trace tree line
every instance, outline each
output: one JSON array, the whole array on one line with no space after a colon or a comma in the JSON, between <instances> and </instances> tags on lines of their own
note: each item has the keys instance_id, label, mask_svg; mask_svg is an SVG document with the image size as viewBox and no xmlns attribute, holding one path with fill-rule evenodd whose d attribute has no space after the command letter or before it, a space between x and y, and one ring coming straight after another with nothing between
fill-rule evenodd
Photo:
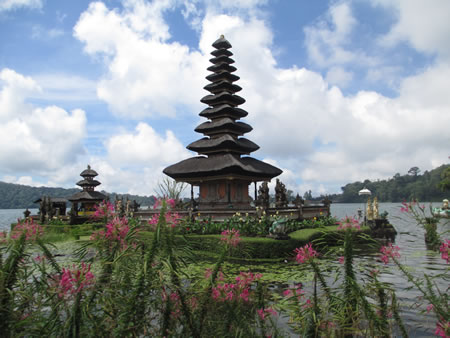
<instances>
[{"instance_id":1,"label":"tree line","mask_svg":"<svg viewBox=\"0 0 450 338\"><path fill-rule=\"evenodd\" d=\"M372 181L367 179L362 182L359 181L347 184L341 188L342 194L334 194L327 197L336 203L350 203L363 202L367 200L367 196L359 196L358 192L365 187L371 191L373 197L377 197L380 202L398 202L414 200L432 202L438 202L449 197L450 183L450 165L446 164L429 171L421 172L418 167L413 167L404 175L397 173L391 178L384 180L380 180ZM316 199L323 199L324 195Z\"/></svg>"},{"instance_id":2,"label":"tree line","mask_svg":"<svg viewBox=\"0 0 450 338\"><path fill-rule=\"evenodd\" d=\"M0 182L0 209L38 208L40 206L35 201L44 196L67 198L82 190L75 188L66 189L64 188L38 187L33 187L24 185ZM146 206L153 205L156 198L155 196L141 196L126 194L109 193L104 191L101 192L110 197L111 202L112 201L123 198L124 200L128 199L132 201L134 200L142 206Z\"/></svg>"}]
</instances>

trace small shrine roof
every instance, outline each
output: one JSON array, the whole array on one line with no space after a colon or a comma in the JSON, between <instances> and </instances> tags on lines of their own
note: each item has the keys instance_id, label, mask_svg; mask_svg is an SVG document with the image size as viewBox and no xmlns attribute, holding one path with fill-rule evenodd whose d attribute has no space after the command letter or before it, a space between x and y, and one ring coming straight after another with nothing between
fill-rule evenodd
<instances>
[{"instance_id":1,"label":"small shrine roof","mask_svg":"<svg viewBox=\"0 0 450 338\"><path fill-rule=\"evenodd\" d=\"M82 191L75 194L68 198L68 200L72 202L81 201L101 201L106 200L107 196L100 192L94 191Z\"/></svg>"},{"instance_id":2,"label":"small shrine roof","mask_svg":"<svg viewBox=\"0 0 450 338\"><path fill-rule=\"evenodd\" d=\"M98 174L95 170L91 169L90 165L88 165L86 170L85 168L85 170L81 172L80 176L85 177L93 177L98 176Z\"/></svg>"},{"instance_id":3,"label":"small shrine roof","mask_svg":"<svg viewBox=\"0 0 450 338\"><path fill-rule=\"evenodd\" d=\"M50 202L53 203L66 203L68 200L66 198L58 197L50 197ZM33 202L34 203L40 203L42 201L42 197Z\"/></svg>"},{"instance_id":4,"label":"small shrine roof","mask_svg":"<svg viewBox=\"0 0 450 338\"><path fill-rule=\"evenodd\" d=\"M101 184L99 181L91 179L90 180L84 179L76 183L76 185L84 187L85 186L97 186Z\"/></svg>"}]
</instances>

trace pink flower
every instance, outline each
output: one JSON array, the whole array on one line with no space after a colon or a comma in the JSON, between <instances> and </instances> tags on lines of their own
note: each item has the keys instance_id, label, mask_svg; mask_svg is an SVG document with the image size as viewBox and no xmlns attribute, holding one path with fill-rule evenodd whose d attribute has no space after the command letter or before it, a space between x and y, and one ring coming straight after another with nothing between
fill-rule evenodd
<instances>
[{"instance_id":1,"label":"pink flower","mask_svg":"<svg viewBox=\"0 0 450 338\"><path fill-rule=\"evenodd\" d=\"M360 228L360 226L358 220L352 217L349 217L347 216L340 221L342 222L338 222L339 225L337 229L339 230L354 229L359 230Z\"/></svg>"},{"instance_id":2,"label":"pink flower","mask_svg":"<svg viewBox=\"0 0 450 338\"><path fill-rule=\"evenodd\" d=\"M399 258L400 256L399 252L399 247L397 246L393 246L392 243L388 243L388 245L384 246L381 247L380 251L382 254L381 259L386 265L389 261L389 258Z\"/></svg>"},{"instance_id":3,"label":"pink flower","mask_svg":"<svg viewBox=\"0 0 450 338\"><path fill-rule=\"evenodd\" d=\"M5 230L4 232L0 232L0 244L6 244L8 240L7 238L7 234Z\"/></svg>"},{"instance_id":4,"label":"pink flower","mask_svg":"<svg viewBox=\"0 0 450 338\"><path fill-rule=\"evenodd\" d=\"M165 212L165 218L166 224L172 228L175 228L181 218L178 213ZM150 220L147 222L151 225L152 225L154 229L158 223L160 215L159 212L158 214L154 214Z\"/></svg>"},{"instance_id":5,"label":"pink flower","mask_svg":"<svg viewBox=\"0 0 450 338\"><path fill-rule=\"evenodd\" d=\"M285 297L289 297L293 295L293 294L292 290L288 289L284 291L283 290L283 294Z\"/></svg>"},{"instance_id":6,"label":"pink flower","mask_svg":"<svg viewBox=\"0 0 450 338\"><path fill-rule=\"evenodd\" d=\"M429 304L426 309L427 310L427 314L428 313L433 310L433 306L434 308L433 304Z\"/></svg>"},{"instance_id":7,"label":"pink flower","mask_svg":"<svg viewBox=\"0 0 450 338\"><path fill-rule=\"evenodd\" d=\"M345 258L344 256L340 256L338 260L340 264L344 264Z\"/></svg>"},{"instance_id":8,"label":"pink flower","mask_svg":"<svg viewBox=\"0 0 450 338\"><path fill-rule=\"evenodd\" d=\"M206 278L204 279L208 279L210 278L212 274L212 270L211 268L207 268L205 271L204 277Z\"/></svg>"},{"instance_id":9,"label":"pink flower","mask_svg":"<svg viewBox=\"0 0 450 338\"><path fill-rule=\"evenodd\" d=\"M299 263L303 263L308 261L312 259L318 255L316 251L312 248L312 244L310 243L301 248L296 248L293 252L297 253L296 260Z\"/></svg>"},{"instance_id":10,"label":"pink flower","mask_svg":"<svg viewBox=\"0 0 450 338\"><path fill-rule=\"evenodd\" d=\"M19 239L24 233L26 241L35 241L40 237L42 236L44 232L43 227L42 227L36 223L34 223L33 219L28 219L23 222L18 221L18 224L16 225L11 233L11 238L14 239Z\"/></svg>"},{"instance_id":11,"label":"pink flower","mask_svg":"<svg viewBox=\"0 0 450 338\"><path fill-rule=\"evenodd\" d=\"M45 256L42 256L38 255L34 258L35 262L40 263L44 262L45 260Z\"/></svg>"},{"instance_id":12,"label":"pink flower","mask_svg":"<svg viewBox=\"0 0 450 338\"><path fill-rule=\"evenodd\" d=\"M446 338L450 337L450 322L443 323L439 322L436 325L435 335L440 337L444 337Z\"/></svg>"},{"instance_id":13,"label":"pink flower","mask_svg":"<svg viewBox=\"0 0 450 338\"><path fill-rule=\"evenodd\" d=\"M87 287L94 283L94 276L90 270L91 264L87 265L82 261L81 266L77 267L73 265L72 269L63 268L58 284L58 294L60 298L62 298L71 294L76 294L80 292Z\"/></svg>"},{"instance_id":14,"label":"pink flower","mask_svg":"<svg viewBox=\"0 0 450 338\"><path fill-rule=\"evenodd\" d=\"M167 199L167 203L169 207L173 209L174 208L175 208L176 203L174 199Z\"/></svg>"},{"instance_id":15,"label":"pink flower","mask_svg":"<svg viewBox=\"0 0 450 338\"><path fill-rule=\"evenodd\" d=\"M106 230L101 230L94 232L91 236L91 240L98 240L106 242L110 244L110 245L114 243L119 243L124 250L127 246L126 237L130 229L128 225L128 221L126 217L120 218L115 216L106 226Z\"/></svg>"},{"instance_id":16,"label":"pink flower","mask_svg":"<svg viewBox=\"0 0 450 338\"><path fill-rule=\"evenodd\" d=\"M95 219L100 219L104 218L108 219L114 216L114 205L108 201L102 201L99 205L95 205L94 207L95 211L93 217Z\"/></svg>"},{"instance_id":17,"label":"pink flower","mask_svg":"<svg viewBox=\"0 0 450 338\"><path fill-rule=\"evenodd\" d=\"M313 306L313 305L310 299L307 299L304 305L303 304L303 309L305 309L312 308Z\"/></svg>"},{"instance_id":18,"label":"pink flower","mask_svg":"<svg viewBox=\"0 0 450 338\"><path fill-rule=\"evenodd\" d=\"M227 245L234 247L236 247L239 243L241 239L240 238L239 231L234 229L228 230L228 229L223 231L221 234L221 241L222 241Z\"/></svg>"},{"instance_id":19,"label":"pink flower","mask_svg":"<svg viewBox=\"0 0 450 338\"><path fill-rule=\"evenodd\" d=\"M156 209L161 206L165 204L169 206L168 207L173 209L175 207L176 203L177 202L173 199L167 199L165 196L164 198L160 198L156 200L153 206L153 209Z\"/></svg>"},{"instance_id":20,"label":"pink flower","mask_svg":"<svg viewBox=\"0 0 450 338\"><path fill-rule=\"evenodd\" d=\"M284 296L289 298L294 297L298 297L296 298L300 301L304 295L306 293L301 289L302 287L302 285L301 284L296 287L292 289L288 289L283 292L283 294Z\"/></svg>"},{"instance_id":21,"label":"pink flower","mask_svg":"<svg viewBox=\"0 0 450 338\"><path fill-rule=\"evenodd\" d=\"M445 260L446 260L447 263L449 263L450 243L450 240L446 239L448 240L444 240L441 245L439 251L440 249L441 254L441 258Z\"/></svg>"},{"instance_id":22,"label":"pink flower","mask_svg":"<svg viewBox=\"0 0 450 338\"><path fill-rule=\"evenodd\" d=\"M237 283L219 283L216 287L212 288L212 295L211 295L214 300L222 302L227 301L241 301L248 302L251 295L251 284L263 276L260 274L254 274L250 272L241 272L235 279ZM218 281L223 281L223 275L221 276L219 271Z\"/></svg>"},{"instance_id":23,"label":"pink flower","mask_svg":"<svg viewBox=\"0 0 450 338\"><path fill-rule=\"evenodd\" d=\"M265 319L265 316L264 309L258 309L257 312L258 314L262 321L263 320Z\"/></svg>"},{"instance_id":24,"label":"pink flower","mask_svg":"<svg viewBox=\"0 0 450 338\"><path fill-rule=\"evenodd\" d=\"M270 315L277 316L277 312L271 308L270 307L268 308L262 308L257 310L257 313L261 319L261 320L265 320L266 316L270 314Z\"/></svg>"}]
</instances>

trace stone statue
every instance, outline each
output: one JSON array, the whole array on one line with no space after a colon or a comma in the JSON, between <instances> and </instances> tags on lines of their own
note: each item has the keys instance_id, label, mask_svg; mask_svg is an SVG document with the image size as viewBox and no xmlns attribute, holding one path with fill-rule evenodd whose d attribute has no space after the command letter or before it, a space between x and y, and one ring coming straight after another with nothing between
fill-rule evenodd
<instances>
[{"instance_id":1,"label":"stone statue","mask_svg":"<svg viewBox=\"0 0 450 338\"><path fill-rule=\"evenodd\" d=\"M300 208L304 203L304 201L302 197L297 193L296 198L294 200L294 205L298 208Z\"/></svg>"},{"instance_id":2,"label":"stone statue","mask_svg":"<svg viewBox=\"0 0 450 338\"><path fill-rule=\"evenodd\" d=\"M41 223L44 223L45 219L46 212L45 207L45 197L44 195L41 199L39 209L39 218Z\"/></svg>"},{"instance_id":3,"label":"stone statue","mask_svg":"<svg viewBox=\"0 0 450 338\"><path fill-rule=\"evenodd\" d=\"M131 201L127 198L126 202L125 211L126 216L129 217L132 210L131 209Z\"/></svg>"},{"instance_id":4,"label":"stone statue","mask_svg":"<svg viewBox=\"0 0 450 338\"><path fill-rule=\"evenodd\" d=\"M137 212L139 210L140 204L137 203L136 200L133 200L132 204L131 205L132 210L133 212Z\"/></svg>"},{"instance_id":5,"label":"stone statue","mask_svg":"<svg viewBox=\"0 0 450 338\"><path fill-rule=\"evenodd\" d=\"M116 212L119 216L119 217L123 217L123 213L124 207L121 199L117 199L116 202L115 210Z\"/></svg>"},{"instance_id":6,"label":"stone statue","mask_svg":"<svg viewBox=\"0 0 450 338\"><path fill-rule=\"evenodd\" d=\"M370 196L367 201L367 208L366 210L367 220L372 220L373 218L373 209L371 201L371 200Z\"/></svg>"},{"instance_id":7,"label":"stone statue","mask_svg":"<svg viewBox=\"0 0 450 338\"><path fill-rule=\"evenodd\" d=\"M373 201L373 219L379 219L379 216L378 201L376 196Z\"/></svg>"},{"instance_id":8,"label":"stone statue","mask_svg":"<svg viewBox=\"0 0 450 338\"><path fill-rule=\"evenodd\" d=\"M119 215L119 217L124 217L125 215L125 207L126 207L123 199L123 195L120 201L120 208L118 209Z\"/></svg>"},{"instance_id":9,"label":"stone statue","mask_svg":"<svg viewBox=\"0 0 450 338\"><path fill-rule=\"evenodd\" d=\"M280 208L287 207L288 204L287 199L287 191L285 186L277 177L276 181L275 190L275 204L276 208Z\"/></svg>"},{"instance_id":10,"label":"stone statue","mask_svg":"<svg viewBox=\"0 0 450 338\"><path fill-rule=\"evenodd\" d=\"M269 190L268 183L263 181L258 190L257 205L263 208L264 209L268 209L269 207Z\"/></svg>"}]
</instances>

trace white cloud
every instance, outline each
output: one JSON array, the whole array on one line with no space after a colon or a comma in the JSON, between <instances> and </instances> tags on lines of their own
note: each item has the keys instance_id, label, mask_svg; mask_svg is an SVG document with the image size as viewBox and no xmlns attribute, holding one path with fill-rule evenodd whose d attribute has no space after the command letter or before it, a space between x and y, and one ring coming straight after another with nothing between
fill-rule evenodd
<instances>
[{"instance_id":1,"label":"white cloud","mask_svg":"<svg viewBox=\"0 0 450 338\"><path fill-rule=\"evenodd\" d=\"M347 86L351 81L353 77L353 73L351 71L347 71L341 67L333 67L328 70L328 71L326 75L326 81L332 85L337 85L343 88L347 87Z\"/></svg>"},{"instance_id":2,"label":"white cloud","mask_svg":"<svg viewBox=\"0 0 450 338\"><path fill-rule=\"evenodd\" d=\"M354 51L349 46L350 37L357 22L353 15L349 2L340 2L331 6L325 16L321 18L314 25L305 27L304 29L306 45L309 59L312 63L316 64L321 67L327 67L335 65L341 65L351 63L367 63L372 62L368 56L361 51Z\"/></svg>"},{"instance_id":3,"label":"white cloud","mask_svg":"<svg viewBox=\"0 0 450 338\"><path fill-rule=\"evenodd\" d=\"M205 71L203 66L205 59L203 55L175 42L170 43L164 41L170 37L167 26L163 20L163 11L171 6L171 1L165 1L158 7L159 2L149 3L141 1L128 1L122 13L115 10L108 10L103 3L93 3L81 17L74 29L75 36L85 44L85 51L89 54L95 56L104 56L108 71L99 83L97 89L98 97L107 102L111 110L118 115L123 117L142 118L146 116L175 116L177 105L183 104L192 107L199 107L199 99L202 93L202 75ZM153 26L152 22L158 23Z\"/></svg>"},{"instance_id":4,"label":"white cloud","mask_svg":"<svg viewBox=\"0 0 450 338\"><path fill-rule=\"evenodd\" d=\"M1 0L0 3L0 12L3 11L15 10L16 9L22 8L41 9L43 6L42 0Z\"/></svg>"},{"instance_id":5,"label":"white cloud","mask_svg":"<svg viewBox=\"0 0 450 338\"><path fill-rule=\"evenodd\" d=\"M35 107L26 103L26 99L35 91L39 91L40 87L32 78L23 76L10 69L3 69L0 73L2 84L0 88L0 136L0 163L4 173L18 172L47 173L57 170L64 165L76 161L77 156L84 153L82 141L85 135L86 118L84 111L76 109L69 113L63 109L55 106L48 106L43 108Z\"/></svg>"},{"instance_id":6,"label":"white cloud","mask_svg":"<svg viewBox=\"0 0 450 338\"><path fill-rule=\"evenodd\" d=\"M450 46L448 39L450 32L450 22L448 19L448 13L450 13L450 2L446 0L437 0L429 2L418 0L398 0L394 1L378 0L376 4L380 5L390 10L394 10L397 15L397 21L386 35L380 39L381 44L394 45L401 41L406 41L415 49L426 54L436 54L447 59L450 57Z\"/></svg>"},{"instance_id":7,"label":"white cloud","mask_svg":"<svg viewBox=\"0 0 450 338\"><path fill-rule=\"evenodd\" d=\"M33 79L37 82L42 89L40 92L31 93L29 97L43 99L50 101L92 101L97 100L96 89L96 81L73 74L55 73L42 73L33 75Z\"/></svg>"},{"instance_id":8,"label":"white cloud","mask_svg":"<svg viewBox=\"0 0 450 338\"><path fill-rule=\"evenodd\" d=\"M61 29L54 28L48 29L39 24L33 26L32 29L31 37L34 39L38 39L46 41L50 39L54 39L62 36L66 33Z\"/></svg>"},{"instance_id":9,"label":"white cloud","mask_svg":"<svg viewBox=\"0 0 450 338\"><path fill-rule=\"evenodd\" d=\"M449 134L447 130L450 120L448 96L444 91L450 87L450 68L443 63L437 63L415 75L392 82L398 91L398 97L390 98L374 91L360 91L348 97L340 90L353 78L346 66L354 63L374 69L380 61L363 53L346 47L354 32L356 21L347 2L340 2L332 5L327 17L306 30L309 53L316 59L319 66L329 68L327 78L305 68L281 68L273 54L273 35L266 22L255 15L248 16L219 14L207 8L200 25L199 53L168 39L170 30L161 13L172 5L166 1L158 10L140 2L130 2L123 12L108 9L101 3L92 4L81 17L75 28L75 36L85 44L85 51L90 55L103 57L108 70L98 85L98 95L120 116L140 117L157 115L172 116L181 107L194 118L200 110L199 99L206 94L200 90L207 83L205 79L208 55L212 50L211 44L222 33L231 42L243 96L247 101L242 107L250 113L246 120L255 128L247 137L262 146L254 157L264 156L273 159L285 172L282 177L288 187L301 193L310 189L316 194L328 188L328 192L337 192L341 185L354 180L384 178L418 165L423 171L446 161L448 154ZM140 123L134 132L117 134L105 143L108 153L108 161L99 159L99 166L105 169L105 186L148 192L155 184L155 175L159 175L164 166L190 156L181 152L184 148L172 133L167 131L164 137L147 124ZM136 8L156 16L156 21L163 20L159 30L140 23L143 16ZM137 168L127 168L127 165L141 164L140 179L136 179ZM383 75L373 72L368 74L374 81ZM386 71L396 72L395 68L384 66ZM179 158L169 149L179 149Z\"/></svg>"},{"instance_id":10,"label":"white cloud","mask_svg":"<svg viewBox=\"0 0 450 338\"><path fill-rule=\"evenodd\" d=\"M113 164L132 167L137 166L162 166L172 164L188 157L193 156L185 148L175 136L172 131L168 130L164 136L159 135L151 126L145 123L139 123L136 128L135 133L124 133L113 136L106 141L105 145L108 152L108 157Z\"/></svg>"}]
</instances>

